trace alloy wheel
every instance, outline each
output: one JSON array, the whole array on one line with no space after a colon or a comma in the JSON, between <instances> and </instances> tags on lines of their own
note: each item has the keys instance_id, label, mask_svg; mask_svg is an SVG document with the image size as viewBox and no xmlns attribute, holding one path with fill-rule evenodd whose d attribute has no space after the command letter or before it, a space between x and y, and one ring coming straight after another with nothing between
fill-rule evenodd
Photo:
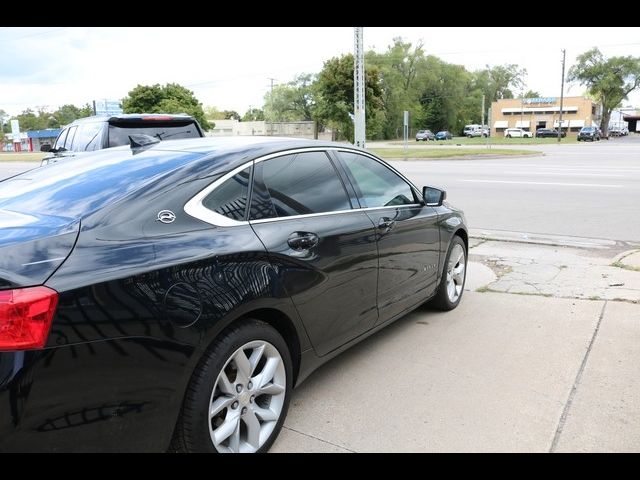
<instances>
[{"instance_id":1,"label":"alloy wheel","mask_svg":"<svg viewBox=\"0 0 640 480\"><path fill-rule=\"evenodd\" d=\"M209 405L209 430L212 442L218 452L250 453L259 450L270 436L278 422L284 406L286 390L286 372L283 360L277 349L268 342L260 340L247 343L235 351L226 362L215 382Z\"/></svg>"}]
</instances>

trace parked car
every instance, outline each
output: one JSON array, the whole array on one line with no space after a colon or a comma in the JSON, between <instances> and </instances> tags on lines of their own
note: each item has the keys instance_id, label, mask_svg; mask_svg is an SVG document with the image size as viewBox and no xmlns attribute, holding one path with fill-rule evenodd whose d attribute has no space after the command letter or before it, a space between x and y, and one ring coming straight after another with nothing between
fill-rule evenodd
<instances>
[{"instance_id":1,"label":"parked car","mask_svg":"<svg viewBox=\"0 0 640 480\"><path fill-rule=\"evenodd\" d=\"M532 133L528 131L524 130L520 128L507 128L504 132L504 136L507 138L532 138Z\"/></svg>"},{"instance_id":2,"label":"parked car","mask_svg":"<svg viewBox=\"0 0 640 480\"><path fill-rule=\"evenodd\" d=\"M438 131L435 136L435 140L451 140L453 137L451 133L452 132L446 131Z\"/></svg>"},{"instance_id":3,"label":"parked car","mask_svg":"<svg viewBox=\"0 0 640 480\"><path fill-rule=\"evenodd\" d=\"M536 130L536 135L535 133L536 138L557 138L558 136L558 130L556 129L552 129L542 128L544 129L540 129ZM561 133L561 137L564 138L566 137L566 131L562 130Z\"/></svg>"},{"instance_id":4,"label":"parked car","mask_svg":"<svg viewBox=\"0 0 640 480\"><path fill-rule=\"evenodd\" d=\"M470 133L475 131L476 130L483 128L483 126L479 124L470 124L464 126L462 134L467 137Z\"/></svg>"},{"instance_id":5,"label":"parked car","mask_svg":"<svg viewBox=\"0 0 640 480\"><path fill-rule=\"evenodd\" d=\"M587 127L582 127L577 136L577 141L599 141L600 139L599 129L594 126L585 126Z\"/></svg>"},{"instance_id":6,"label":"parked car","mask_svg":"<svg viewBox=\"0 0 640 480\"><path fill-rule=\"evenodd\" d=\"M0 451L163 451L262 452L269 448L283 425L293 389L321 364L424 303L443 310L455 309L463 296L468 254L468 235L463 214L445 202L445 191L430 187L419 188L377 156L344 144L272 137L235 137L158 141L88 153L82 161L68 161L33 170L0 182L0 375Z\"/></svg>"},{"instance_id":7,"label":"parked car","mask_svg":"<svg viewBox=\"0 0 640 480\"><path fill-rule=\"evenodd\" d=\"M152 114L123 114L112 116L92 116L76 120L64 128L57 138L52 148L44 151L50 152L41 160L41 165L45 165L76 156L81 153L130 144L129 135L147 135L163 140L168 139L193 138L205 136L195 117L184 115Z\"/></svg>"},{"instance_id":8,"label":"parked car","mask_svg":"<svg viewBox=\"0 0 640 480\"><path fill-rule=\"evenodd\" d=\"M480 128L473 130L469 131L466 135L468 138L479 137L488 137L490 134L490 130L487 128Z\"/></svg>"},{"instance_id":9,"label":"parked car","mask_svg":"<svg viewBox=\"0 0 640 480\"><path fill-rule=\"evenodd\" d=\"M431 131L427 129L428 130L419 130L416 135L416 141L420 141L421 140L426 141L430 140L434 141L435 140L435 136Z\"/></svg>"}]
</instances>

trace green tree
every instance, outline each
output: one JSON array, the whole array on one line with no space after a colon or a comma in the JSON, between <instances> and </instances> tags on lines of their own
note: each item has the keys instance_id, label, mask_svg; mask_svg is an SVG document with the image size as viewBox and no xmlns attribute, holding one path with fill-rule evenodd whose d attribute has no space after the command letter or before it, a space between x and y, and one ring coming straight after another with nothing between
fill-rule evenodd
<instances>
[{"instance_id":1,"label":"green tree","mask_svg":"<svg viewBox=\"0 0 640 480\"><path fill-rule=\"evenodd\" d=\"M242 121L260 121L265 120L264 112L262 109L254 108L249 108L242 118Z\"/></svg>"},{"instance_id":2,"label":"green tree","mask_svg":"<svg viewBox=\"0 0 640 480\"><path fill-rule=\"evenodd\" d=\"M206 106L208 107L204 107L205 117L209 120L220 120L225 119L225 117L224 112L220 111L217 107L213 106Z\"/></svg>"},{"instance_id":3,"label":"green tree","mask_svg":"<svg viewBox=\"0 0 640 480\"><path fill-rule=\"evenodd\" d=\"M123 99L123 109L125 113L185 113L195 117L204 130L209 130L211 127L205 116L202 105L197 99L192 91L176 83L169 83L163 86L156 84L149 86L138 85L128 93L128 96Z\"/></svg>"},{"instance_id":4,"label":"green tree","mask_svg":"<svg viewBox=\"0 0 640 480\"><path fill-rule=\"evenodd\" d=\"M598 100L602 106L602 115L600 127L604 133L608 135L608 127L612 110L620 106L621 102L627 98L628 94L640 87L640 57L624 56L605 58L598 48L594 48L576 57L577 63L571 67L568 73L568 80L577 82L586 86L590 95Z\"/></svg>"},{"instance_id":5,"label":"green tree","mask_svg":"<svg viewBox=\"0 0 640 480\"><path fill-rule=\"evenodd\" d=\"M93 108L88 104L81 108L75 106L75 105L68 104L60 107L50 116L49 127L52 128L57 128L71 123L77 119L93 115Z\"/></svg>"},{"instance_id":6,"label":"green tree","mask_svg":"<svg viewBox=\"0 0 640 480\"><path fill-rule=\"evenodd\" d=\"M539 98L543 96L539 93L539 92L531 90L529 90L525 93L524 94L524 98Z\"/></svg>"},{"instance_id":7,"label":"green tree","mask_svg":"<svg viewBox=\"0 0 640 480\"><path fill-rule=\"evenodd\" d=\"M225 110L222 112L224 116L224 119L232 119L240 121L241 119L240 115L235 111L233 110Z\"/></svg>"},{"instance_id":8,"label":"green tree","mask_svg":"<svg viewBox=\"0 0 640 480\"><path fill-rule=\"evenodd\" d=\"M318 75L314 88L316 95L316 114L318 119L335 129L343 138L352 141L354 133L354 125L350 115L354 114L354 82L353 75L354 57L350 54L339 57L335 57L325 62L322 70ZM372 138L378 134L384 120L382 93L378 68L373 66L365 69L365 111L367 126L367 137Z\"/></svg>"},{"instance_id":9,"label":"green tree","mask_svg":"<svg viewBox=\"0 0 640 480\"><path fill-rule=\"evenodd\" d=\"M425 58L421 42L414 47L411 43L405 42L400 38L393 38L393 44L389 46L386 52L380 54L373 51L368 51L365 56L365 69L374 66L379 69L384 113L381 134L382 138L398 138L402 134L404 111L410 111L410 122L413 127L421 128L423 120L420 98L430 75L427 58Z\"/></svg>"},{"instance_id":10,"label":"green tree","mask_svg":"<svg viewBox=\"0 0 640 480\"><path fill-rule=\"evenodd\" d=\"M49 119L49 115L44 110L40 109L37 113L30 109L26 109L20 114L15 117L19 121L20 131L25 132L31 130L40 130L48 128Z\"/></svg>"},{"instance_id":11,"label":"green tree","mask_svg":"<svg viewBox=\"0 0 640 480\"><path fill-rule=\"evenodd\" d=\"M314 83L314 75L310 74L297 74L293 80L285 84L277 85L264 96L264 111L265 119L270 122L285 121L308 121L316 119L316 98L317 94Z\"/></svg>"},{"instance_id":12,"label":"green tree","mask_svg":"<svg viewBox=\"0 0 640 480\"><path fill-rule=\"evenodd\" d=\"M455 133L461 132L465 124L480 118L481 114L481 102L478 98L478 92L470 96L472 86L471 75L463 66L450 64L430 55L428 62L430 75L424 85L420 101L422 105L422 110L419 122L434 131L441 130L449 130Z\"/></svg>"}]
</instances>

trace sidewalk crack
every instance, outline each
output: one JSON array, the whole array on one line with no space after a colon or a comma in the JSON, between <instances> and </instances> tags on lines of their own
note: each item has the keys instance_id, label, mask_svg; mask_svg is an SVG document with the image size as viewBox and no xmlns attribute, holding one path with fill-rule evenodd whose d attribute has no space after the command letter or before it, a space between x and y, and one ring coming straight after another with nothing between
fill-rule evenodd
<instances>
[{"instance_id":1,"label":"sidewalk crack","mask_svg":"<svg viewBox=\"0 0 640 480\"><path fill-rule=\"evenodd\" d=\"M282 429L286 429L297 433L314 439L319 441L347 451L353 453L357 453L357 452L346 447L341 445L336 444L307 433L302 432L293 428L286 426L283 425Z\"/></svg>"},{"instance_id":2,"label":"sidewalk crack","mask_svg":"<svg viewBox=\"0 0 640 480\"><path fill-rule=\"evenodd\" d=\"M597 324L574 381L573 385L566 402L561 416L551 445L548 453L554 453L556 449L565 424L570 409L579 385L591 351L600 328L601 323L603 319L606 307L608 302L605 299Z\"/></svg>"}]
</instances>

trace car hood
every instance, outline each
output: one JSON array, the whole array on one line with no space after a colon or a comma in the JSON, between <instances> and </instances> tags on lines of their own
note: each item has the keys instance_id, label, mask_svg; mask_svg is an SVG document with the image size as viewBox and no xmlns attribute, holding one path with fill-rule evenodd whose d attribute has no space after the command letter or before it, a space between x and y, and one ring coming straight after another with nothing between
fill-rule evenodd
<instances>
[{"instance_id":1,"label":"car hood","mask_svg":"<svg viewBox=\"0 0 640 480\"><path fill-rule=\"evenodd\" d=\"M78 236L80 220L68 217L19 212L11 210L0 209L0 289L43 284L48 278L64 261L72 250Z\"/></svg>"}]
</instances>

